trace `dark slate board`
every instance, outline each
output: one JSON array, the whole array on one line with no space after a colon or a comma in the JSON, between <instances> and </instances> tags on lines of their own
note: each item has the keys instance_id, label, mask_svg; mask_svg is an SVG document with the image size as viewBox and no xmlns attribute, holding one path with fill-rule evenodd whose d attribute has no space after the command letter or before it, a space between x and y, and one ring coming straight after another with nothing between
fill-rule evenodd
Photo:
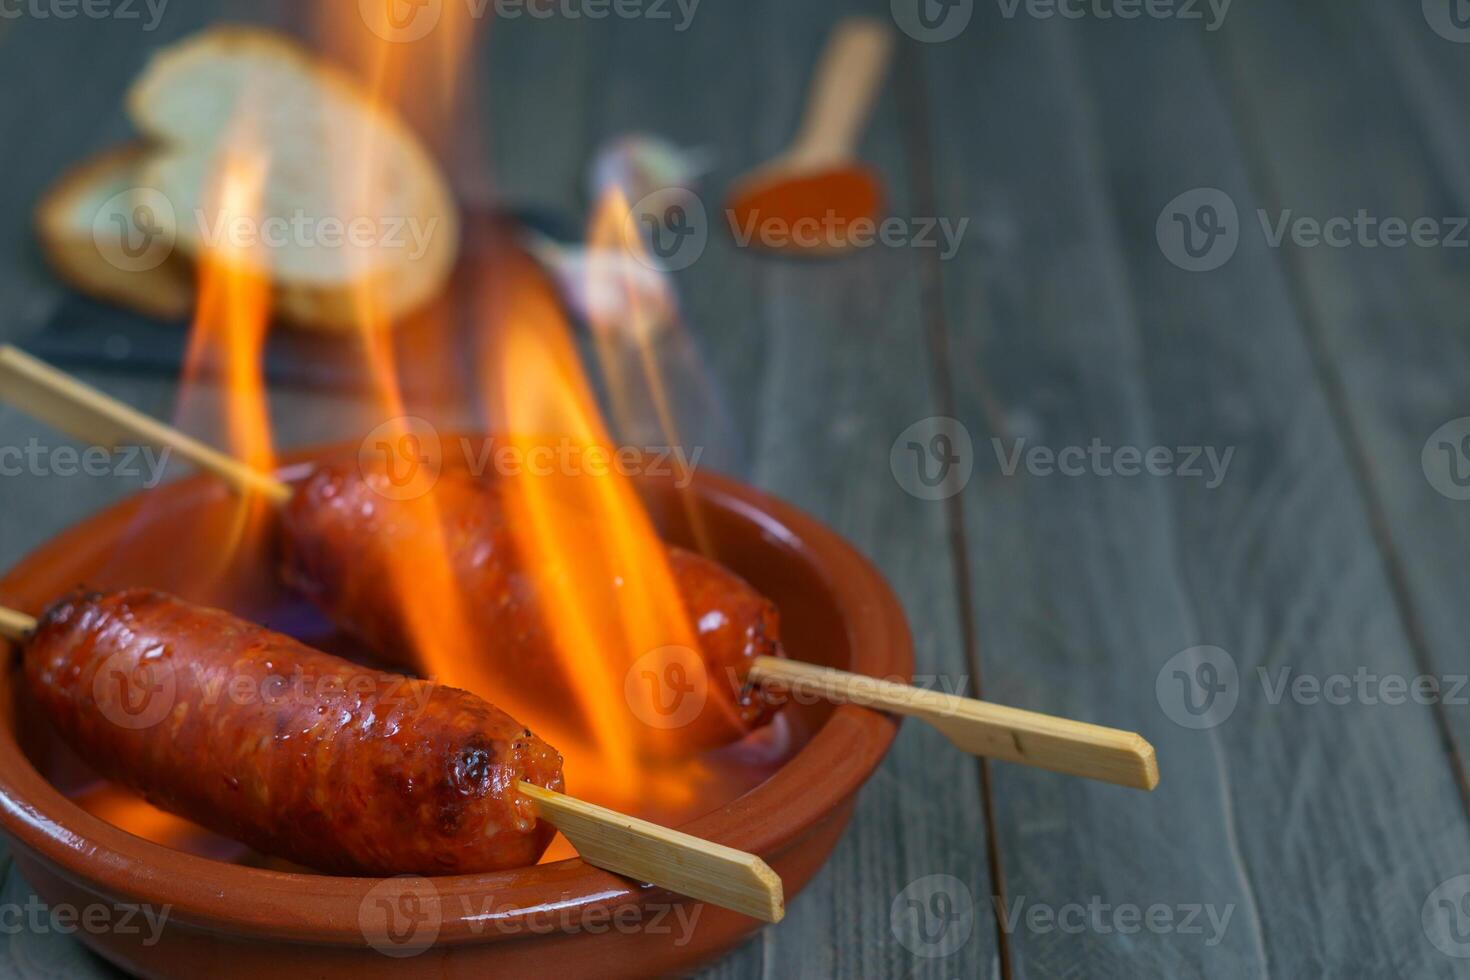
<instances>
[{"instance_id":1,"label":"dark slate board","mask_svg":"<svg viewBox=\"0 0 1470 980\"><path fill-rule=\"evenodd\" d=\"M95 369L168 379L180 377L187 354L189 323L158 320L69 291L64 293L44 326L24 341L24 349L64 370ZM461 255L457 269L446 290L446 296L393 328L401 350L405 351L448 328L449 342L461 350L471 347L479 329L476 313L487 291L494 292L496 276L512 251L519 253L523 234L533 233L567 241L579 237L570 219L541 208L510 212L469 210L464 216ZM270 385L356 393L371 389L362 367L361 339L353 334L332 334L272 325L264 356L264 376ZM440 389L442 378L436 375L419 376L412 369L414 358L399 356L401 384L408 395L428 396ZM526 267L519 254L514 262L518 272Z\"/></svg>"}]
</instances>

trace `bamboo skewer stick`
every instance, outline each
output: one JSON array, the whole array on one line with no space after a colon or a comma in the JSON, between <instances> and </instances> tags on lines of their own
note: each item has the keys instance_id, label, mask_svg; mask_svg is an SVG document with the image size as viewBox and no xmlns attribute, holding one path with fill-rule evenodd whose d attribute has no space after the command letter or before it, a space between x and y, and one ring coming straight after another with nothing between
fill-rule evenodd
<instances>
[{"instance_id":1,"label":"bamboo skewer stick","mask_svg":"<svg viewBox=\"0 0 1470 980\"><path fill-rule=\"evenodd\" d=\"M288 485L252 468L238 460L144 414L10 345L0 346L0 385L8 402L83 442L111 448L130 442L172 452L224 480L230 487L263 494L282 504L292 495Z\"/></svg>"},{"instance_id":2,"label":"bamboo skewer stick","mask_svg":"<svg viewBox=\"0 0 1470 980\"><path fill-rule=\"evenodd\" d=\"M1151 791L1159 779L1154 747L1138 734L946 694L791 660L763 657L756 660L748 678L758 683L794 684L837 703L849 703L920 719L936 727L964 752ZM140 439L161 450L168 447L218 477L238 492L261 492L279 505L290 499L292 487L135 410L8 345L0 347L0 396L70 434L105 445L117 445L118 437Z\"/></svg>"},{"instance_id":3,"label":"bamboo skewer stick","mask_svg":"<svg viewBox=\"0 0 1470 980\"><path fill-rule=\"evenodd\" d=\"M772 657L757 657L747 675L755 682L815 692L834 703L849 703L920 719L930 724L968 753L1147 790L1155 788L1159 778L1153 746L1138 734L863 676L827 667Z\"/></svg>"},{"instance_id":4,"label":"bamboo skewer stick","mask_svg":"<svg viewBox=\"0 0 1470 980\"><path fill-rule=\"evenodd\" d=\"M763 860L749 853L701 839L522 781L518 789L535 802L539 815L558 828L588 864L664 887L769 922L779 922L785 914L781 879Z\"/></svg>"},{"instance_id":5,"label":"bamboo skewer stick","mask_svg":"<svg viewBox=\"0 0 1470 980\"><path fill-rule=\"evenodd\" d=\"M781 879L760 857L614 811L522 780L516 788L535 803L539 816L562 832L588 864L771 923L779 922L784 916L784 891ZM36 626L35 618L16 610L0 607L0 636L23 644Z\"/></svg>"},{"instance_id":6,"label":"bamboo skewer stick","mask_svg":"<svg viewBox=\"0 0 1470 980\"><path fill-rule=\"evenodd\" d=\"M0 607L0 637L19 643L24 641L35 627L37 621L32 617L22 612L4 607Z\"/></svg>"}]
</instances>

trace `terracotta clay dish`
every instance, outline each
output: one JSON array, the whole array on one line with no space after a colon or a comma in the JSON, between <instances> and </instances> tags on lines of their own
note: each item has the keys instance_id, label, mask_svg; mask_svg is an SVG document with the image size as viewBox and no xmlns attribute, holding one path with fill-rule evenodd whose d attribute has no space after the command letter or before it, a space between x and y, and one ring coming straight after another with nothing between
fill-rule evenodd
<instances>
[{"instance_id":1,"label":"terracotta clay dish","mask_svg":"<svg viewBox=\"0 0 1470 980\"><path fill-rule=\"evenodd\" d=\"M169 847L137 836L91 814L75 801L75 765L44 721L24 703L15 659L0 680L0 819L19 869L41 898L54 905L144 905L168 911L161 930L78 932L78 936L118 966L146 977L253 977L284 969L299 977L651 976L684 974L720 956L760 925L735 912L680 899L570 859L492 874L423 878L355 879L250 866L248 856ZM900 606L879 573L835 533L790 506L729 479L700 473L691 487L714 554L779 606L785 642L793 657L873 676L906 677L912 674L912 644ZM781 876L789 900L823 864L851 816L856 793L880 763L896 732L896 721L860 707L792 703L781 709L793 738L789 758L764 780L679 827L691 834L757 854ZM234 505L218 480L193 476L141 494L101 512L41 546L0 581L0 601L34 612L80 582L99 587L176 585L177 569L218 561L217 541L178 532ZM241 559L230 573L250 583L238 609L289 633L294 600L280 594L264 555ZM686 512L667 481L643 478L639 487L666 540L691 545Z\"/></svg>"}]
</instances>

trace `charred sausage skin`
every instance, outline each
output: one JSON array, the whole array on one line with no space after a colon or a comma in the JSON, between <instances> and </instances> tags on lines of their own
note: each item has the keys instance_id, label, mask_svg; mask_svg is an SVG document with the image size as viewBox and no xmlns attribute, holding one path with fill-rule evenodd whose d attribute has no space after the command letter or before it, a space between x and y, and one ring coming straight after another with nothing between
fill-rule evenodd
<instances>
[{"instance_id":1,"label":"charred sausage skin","mask_svg":"<svg viewBox=\"0 0 1470 980\"><path fill-rule=\"evenodd\" d=\"M385 475L364 470L355 462L323 462L299 483L283 512L283 579L387 662L415 667L413 637L391 592L394 565L404 558L398 542L411 535L422 535L425 509L397 500L380 482ZM552 642L528 579L519 569L515 538L496 482L450 468L441 474L434 488L436 513L452 573L468 603L471 630L493 645L486 655L509 684L535 683L537 694L572 711L577 704L565 682L557 677ZM770 708L760 694L742 684L749 662L758 655L780 655L778 612L774 604L721 564L682 548L668 547L668 564L697 635L708 676L711 707L680 732L681 744L694 749L722 746L769 720Z\"/></svg>"},{"instance_id":2,"label":"charred sausage skin","mask_svg":"<svg viewBox=\"0 0 1470 980\"><path fill-rule=\"evenodd\" d=\"M471 873L528 865L538 860L554 832L516 791L517 779L559 790L562 786L560 754L501 711L470 693L360 667L218 610L195 606L162 592L131 591L69 595L48 608L25 647L25 670L30 692L68 743L100 773L142 794L149 802L272 855L332 873L363 875Z\"/></svg>"}]
</instances>

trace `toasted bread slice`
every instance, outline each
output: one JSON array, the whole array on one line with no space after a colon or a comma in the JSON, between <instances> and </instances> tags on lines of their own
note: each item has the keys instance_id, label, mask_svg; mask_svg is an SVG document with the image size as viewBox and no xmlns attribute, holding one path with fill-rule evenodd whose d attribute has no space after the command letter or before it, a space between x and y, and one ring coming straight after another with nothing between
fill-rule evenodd
<instances>
[{"instance_id":1,"label":"toasted bread slice","mask_svg":"<svg viewBox=\"0 0 1470 980\"><path fill-rule=\"evenodd\" d=\"M453 199L439 170L419 140L395 114L376 105L356 82L284 36L254 28L221 26L160 50L130 89L126 106L136 125L151 139L154 149L139 169L139 182L162 193L174 207L178 250L196 259L209 248L223 248L269 274L276 313L300 326L345 331L366 323L389 323L440 294L458 254L460 230Z\"/></svg>"},{"instance_id":2,"label":"toasted bread slice","mask_svg":"<svg viewBox=\"0 0 1470 980\"><path fill-rule=\"evenodd\" d=\"M100 246L99 234L108 234L117 222L131 223L132 193L140 184L139 173L148 151L142 144L129 144L103 153L63 175L39 202L35 214L35 227L44 253L59 276L83 293L164 319L183 319L189 315L194 297L193 276L186 264L177 257L160 257L159 263L144 262L142 267L114 261Z\"/></svg>"}]
</instances>

